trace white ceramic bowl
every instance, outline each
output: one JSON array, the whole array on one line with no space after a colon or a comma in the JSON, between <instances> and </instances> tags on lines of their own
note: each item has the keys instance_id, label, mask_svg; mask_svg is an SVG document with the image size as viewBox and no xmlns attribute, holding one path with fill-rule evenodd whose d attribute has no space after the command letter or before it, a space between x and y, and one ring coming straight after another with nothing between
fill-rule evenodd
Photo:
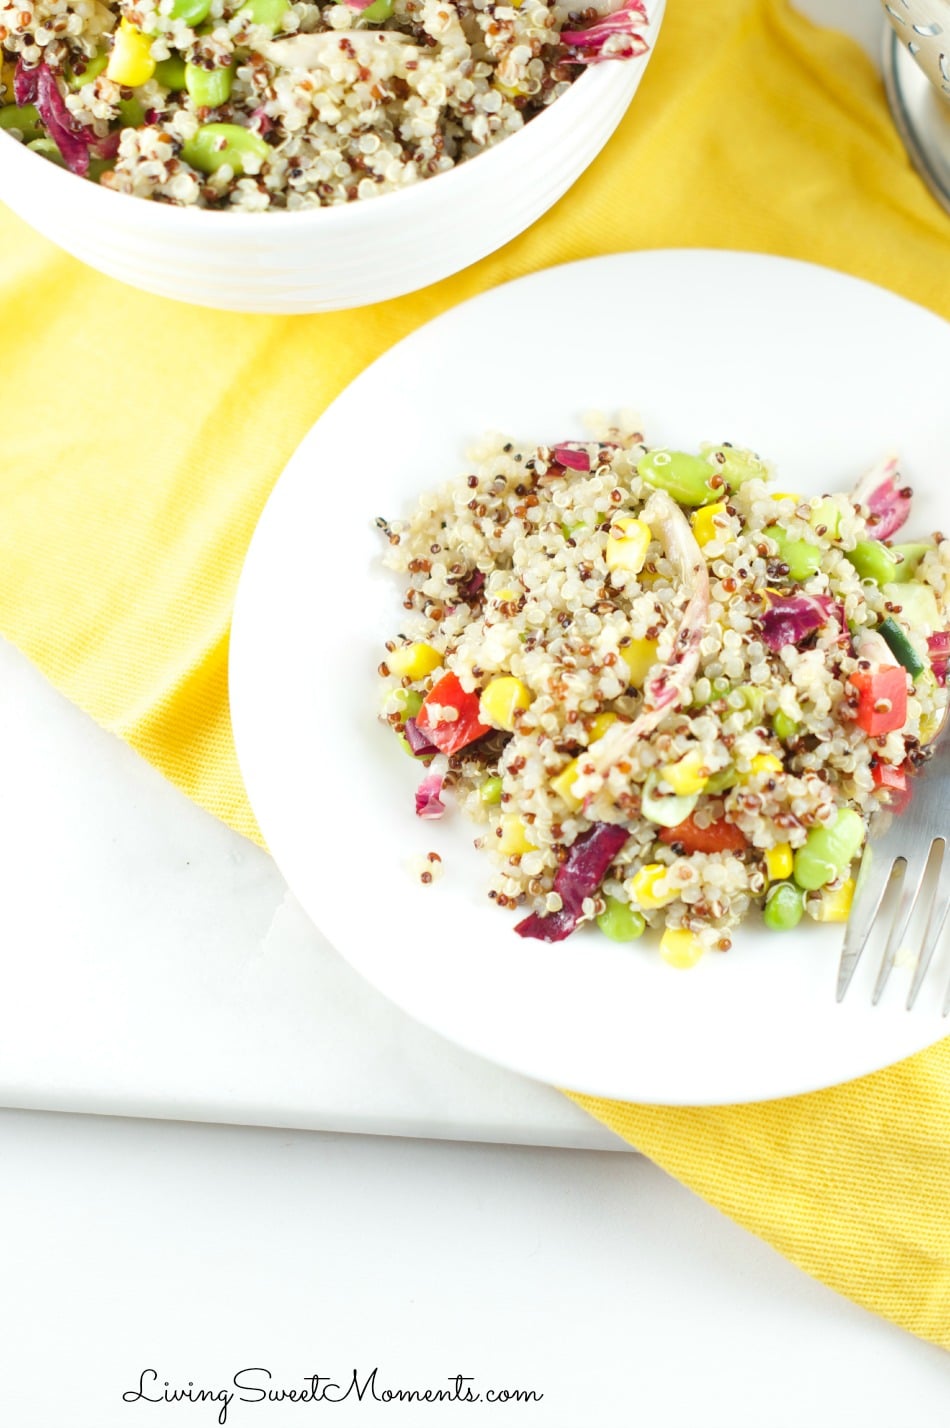
<instances>
[{"instance_id":1,"label":"white ceramic bowl","mask_svg":"<svg viewBox=\"0 0 950 1428\"><path fill-rule=\"evenodd\" d=\"M68 252L103 273L158 295L214 308L271 313L300 313L349 308L389 299L422 288L464 268L505 244L552 206L587 167L611 136L633 97L655 45L666 0L653 0L647 52L641 58L593 65L558 100L514 135L459 167L404 190L362 202L308 212L248 214L178 208L113 193L51 164L0 131L0 196L25 221Z\"/></svg>"}]
</instances>

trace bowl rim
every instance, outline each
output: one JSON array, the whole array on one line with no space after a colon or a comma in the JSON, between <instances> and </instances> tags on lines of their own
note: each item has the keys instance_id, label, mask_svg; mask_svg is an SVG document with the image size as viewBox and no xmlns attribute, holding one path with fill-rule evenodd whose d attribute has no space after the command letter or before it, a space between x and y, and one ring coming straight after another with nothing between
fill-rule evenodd
<instances>
[{"instance_id":1,"label":"bowl rim","mask_svg":"<svg viewBox=\"0 0 950 1428\"><path fill-rule=\"evenodd\" d=\"M508 162L529 142L540 144L555 137L557 127L571 129L574 113L581 104L637 83L653 55L667 0L655 0L645 32L649 49L634 58L588 65L566 92L510 136L450 169L373 199L292 211L277 209L250 213L157 203L101 187L33 153L6 132L0 130L0 171L6 154L15 163L21 162L9 146L15 146L27 163L44 164L51 189L66 183L61 195L64 206L79 197L78 184L84 184L87 202L102 206L100 216L116 218L115 202L134 202L149 215L145 221L167 230L179 229L221 238L257 237L307 225L340 226L357 221L355 214L379 211L377 205L386 202L386 214L397 213L411 202L417 205L451 199L453 193L475 178L489 178L486 165ZM480 164L473 178L464 177Z\"/></svg>"}]
</instances>

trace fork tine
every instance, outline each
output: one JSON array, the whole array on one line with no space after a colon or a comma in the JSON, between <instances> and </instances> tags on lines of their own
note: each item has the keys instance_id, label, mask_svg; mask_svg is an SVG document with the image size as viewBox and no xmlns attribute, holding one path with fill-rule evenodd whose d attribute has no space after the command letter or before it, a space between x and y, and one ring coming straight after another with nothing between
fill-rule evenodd
<instances>
[{"instance_id":1,"label":"fork tine","mask_svg":"<svg viewBox=\"0 0 950 1428\"><path fill-rule=\"evenodd\" d=\"M872 1006L876 1006L882 996L914 911L927 868L931 844L927 851L927 856L920 863L916 876L912 876L910 866L906 862L899 906L893 923L872 995Z\"/></svg>"},{"instance_id":2,"label":"fork tine","mask_svg":"<svg viewBox=\"0 0 950 1428\"><path fill-rule=\"evenodd\" d=\"M878 879L872 877L873 867L878 851L869 842L865 848L859 869L852 908L848 921L839 965L836 998L838 1003L843 1000L870 935L876 917L894 872L895 862L891 863L886 876Z\"/></svg>"},{"instance_id":3,"label":"fork tine","mask_svg":"<svg viewBox=\"0 0 950 1428\"><path fill-rule=\"evenodd\" d=\"M947 855L947 841L940 838L941 852L941 864L931 906L906 1005L908 1010L912 1009L931 962L935 948L940 939L950 908L950 859ZM950 1006L950 992L948 992L948 1006Z\"/></svg>"}]
</instances>

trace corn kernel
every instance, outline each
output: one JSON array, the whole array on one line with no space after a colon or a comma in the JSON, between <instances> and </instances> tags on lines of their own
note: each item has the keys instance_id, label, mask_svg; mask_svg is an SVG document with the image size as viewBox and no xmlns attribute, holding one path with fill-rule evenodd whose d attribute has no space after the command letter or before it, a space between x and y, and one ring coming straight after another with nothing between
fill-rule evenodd
<instances>
[{"instance_id":1,"label":"corn kernel","mask_svg":"<svg viewBox=\"0 0 950 1428\"><path fill-rule=\"evenodd\" d=\"M583 800L572 793L572 787L579 775L580 758L573 758L565 767L551 782L551 787L573 811L580 809Z\"/></svg>"},{"instance_id":2,"label":"corn kernel","mask_svg":"<svg viewBox=\"0 0 950 1428\"><path fill-rule=\"evenodd\" d=\"M725 513L726 505L723 501L710 505L701 507L697 509L691 519L691 524L696 541L702 547L717 537L720 533L715 524L715 518Z\"/></svg>"},{"instance_id":3,"label":"corn kernel","mask_svg":"<svg viewBox=\"0 0 950 1428\"><path fill-rule=\"evenodd\" d=\"M849 877L839 888L822 891L815 919L820 922L846 922L849 917L855 889L855 880Z\"/></svg>"},{"instance_id":4,"label":"corn kernel","mask_svg":"<svg viewBox=\"0 0 950 1428\"><path fill-rule=\"evenodd\" d=\"M770 882L778 881L792 877L794 859L792 849L788 843L782 843L765 851L765 859L767 874Z\"/></svg>"},{"instance_id":5,"label":"corn kernel","mask_svg":"<svg viewBox=\"0 0 950 1428\"><path fill-rule=\"evenodd\" d=\"M618 716L614 711L608 710L600 713L592 719L589 730L589 738L592 743L602 737L613 723L617 722Z\"/></svg>"},{"instance_id":6,"label":"corn kernel","mask_svg":"<svg viewBox=\"0 0 950 1428\"><path fill-rule=\"evenodd\" d=\"M114 44L106 70L107 77L118 84L132 88L145 84L153 75L156 66L151 54L151 41L123 17L115 33Z\"/></svg>"},{"instance_id":7,"label":"corn kernel","mask_svg":"<svg viewBox=\"0 0 950 1428\"><path fill-rule=\"evenodd\" d=\"M528 93L527 78L523 81L511 84L502 80L496 72L492 82L494 87L505 96L512 98L516 98ZM518 8L523 0L508 0L513 8Z\"/></svg>"},{"instance_id":8,"label":"corn kernel","mask_svg":"<svg viewBox=\"0 0 950 1428\"><path fill-rule=\"evenodd\" d=\"M501 834L497 841L498 850L507 856L521 855L536 850L536 846L530 842L526 826L522 819L516 814L503 814L501 820Z\"/></svg>"},{"instance_id":9,"label":"corn kernel","mask_svg":"<svg viewBox=\"0 0 950 1428\"><path fill-rule=\"evenodd\" d=\"M398 648L387 655L386 662L392 674L400 678L406 678L417 680L424 678L442 664L442 655L431 646L422 642L415 642Z\"/></svg>"},{"instance_id":10,"label":"corn kernel","mask_svg":"<svg viewBox=\"0 0 950 1428\"><path fill-rule=\"evenodd\" d=\"M779 501L789 499L801 504L802 499L801 495L796 493L776 491L770 493L771 497L774 501Z\"/></svg>"},{"instance_id":11,"label":"corn kernel","mask_svg":"<svg viewBox=\"0 0 950 1428\"><path fill-rule=\"evenodd\" d=\"M681 757L678 761L661 766L660 771L661 776L672 788L676 795L687 795L701 793L705 788L708 778L702 754L696 749Z\"/></svg>"},{"instance_id":12,"label":"corn kernel","mask_svg":"<svg viewBox=\"0 0 950 1428\"><path fill-rule=\"evenodd\" d=\"M511 732L514 728L516 713L529 707L531 700L529 691L520 679L508 675L498 677L490 681L481 694L479 709L481 719L494 727Z\"/></svg>"},{"instance_id":13,"label":"corn kernel","mask_svg":"<svg viewBox=\"0 0 950 1428\"><path fill-rule=\"evenodd\" d=\"M663 892L657 892L657 885L668 873L669 869L660 863L643 865L631 879L630 888L632 896L641 907L648 909L659 908L675 900L677 895L675 890L670 889Z\"/></svg>"},{"instance_id":14,"label":"corn kernel","mask_svg":"<svg viewBox=\"0 0 950 1428\"><path fill-rule=\"evenodd\" d=\"M650 639L631 640L630 645L622 646L618 652L628 667L630 684L639 690L643 685L650 670L656 661L658 642Z\"/></svg>"},{"instance_id":15,"label":"corn kernel","mask_svg":"<svg viewBox=\"0 0 950 1428\"><path fill-rule=\"evenodd\" d=\"M936 714L922 713L919 726L919 742L925 746L931 742L943 727L945 715L943 710Z\"/></svg>"},{"instance_id":16,"label":"corn kernel","mask_svg":"<svg viewBox=\"0 0 950 1428\"><path fill-rule=\"evenodd\" d=\"M686 969L693 967L703 955L704 949L703 944L697 936L687 929L675 929L667 928L662 935L660 943L660 953L664 961L675 968Z\"/></svg>"},{"instance_id":17,"label":"corn kernel","mask_svg":"<svg viewBox=\"0 0 950 1428\"><path fill-rule=\"evenodd\" d=\"M783 768L782 762L777 756L767 753L754 756L750 762L750 775L758 775L780 773Z\"/></svg>"},{"instance_id":18,"label":"corn kernel","mask_svg":"<svg viewBox=\"0 0 950 1428\"><path fill-rule=\"evenodd\" d=\"M622 570L637 574L642 570L652 538L651 528L644 522L635 518L616 518L611 525L611 532L617 530L621 531L621 536L608 535L605 552L606 563L608 570Z\"/></svg>"},{"instance_id":19,"label":"corn kernel","mask_svg":"<svg viewBox=\"0 0 950 1428\"><path fill-rule=\"evenodd\" d=\"M517 592L511 588L505 587L494 592L493 597L497 602L509 602L518 598Z\"/></svg>"}]
</instances>

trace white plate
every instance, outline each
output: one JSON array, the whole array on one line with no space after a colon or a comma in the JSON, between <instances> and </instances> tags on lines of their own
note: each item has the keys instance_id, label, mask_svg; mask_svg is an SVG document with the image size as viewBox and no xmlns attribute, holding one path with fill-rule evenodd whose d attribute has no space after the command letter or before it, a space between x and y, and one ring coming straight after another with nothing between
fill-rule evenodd
<instances>
[{"instance_id":1,"label":"white plate","mask_svg":"<svg viewBox=\"0 0 950 1428\"><path fill-rule=\"evenodd\" d=\"M620 946L588 930L555 945L521 940L486 896L488 870L460 813L433 824L414 817L413 791L419 772L375 718L383 641L399 628L399 584L380 567L381 540L373 518L407 513L419 493L464 469L466 443L489 428L534 441L581 436L583 412L635 408L649 442L690 448L706 438L748 444L777 463L780 486L810 492L845 488L884 452L896 447L919 494L914 525L920 530L950 521L946 476L950 447L950 409L944 388L950 364L950 327L918 307L856 279L788 260L729 252L659 251L607 257L548 270L479 296L428 324L389 351L347 388L308 434L277 484L253 538L237 596L231 648L231 690L237 750L251 802L276 861L311 917L358 971L411 1015L484 1057L561 1086L635 1100L679 1104L745 1101L801 1092L859 1076L907 1056L946 1034L933 981L911 1014L902 1007L909 973L898 967L883 1005L869 1009L870 964L862 967L843 1006L833 998L841 928L804 924L795 934L768 934L751 921L725 956L708 955L692 972L673 971L659 960L652 940ZM406 865L432 848L443 856L443 879L423 888ZM937 970L941 989L950 975L950 946L941 948Z\"/></svg>"}]
</instances>

